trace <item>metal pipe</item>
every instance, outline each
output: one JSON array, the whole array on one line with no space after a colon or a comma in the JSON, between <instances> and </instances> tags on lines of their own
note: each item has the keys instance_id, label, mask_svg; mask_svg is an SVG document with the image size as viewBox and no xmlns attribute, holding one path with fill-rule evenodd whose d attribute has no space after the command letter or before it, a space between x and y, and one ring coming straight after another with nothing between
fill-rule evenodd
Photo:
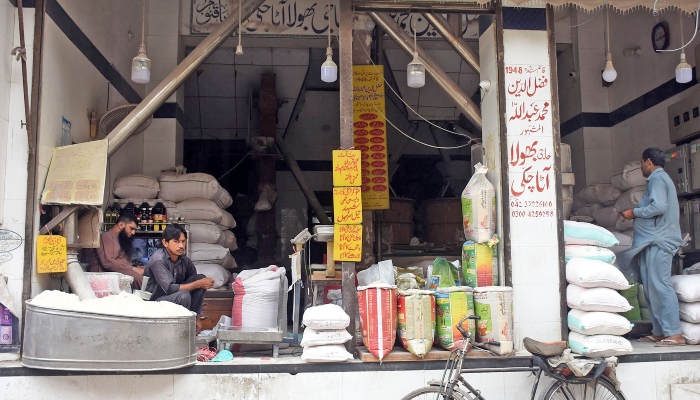
<instances>
[{"instance_id":1,"label":"metal pipe","mask_svg":"<svg viewBox=\"0 0 700 400\"><path fill-rule=\"evenodd\" d=\"M179 64L172 70L154 90L150 92L138 106L107 136L108 144L108 155L113 154L143 122L147 120L186 80L189 75L193 72L229 38L238 26L238 18L229 17L217 29L208 36ZM238 13L238 7L242 7L242 19L245 20L263 4L265 0L244 0L242 3L232 8L229 15L233 16Z\"/></svg>"},{"instance_id":2,"label":"metal pipe","mask_svg":"<svg viewBox=\"0 0 700 400\"><path fill-rule=\"evenodd\" d=\"M424 51L420 46L416 46L415 50L424 63L427 70L433 79L455 103L458 109L481 131L482 126L482 122L480 109L448 75L438 65L433 58ZM414 51L413 44L413 40L396 23L388 14L384 13L370 12L369 14L378 26L385 30L408 55L412 56Z\"/></svg>"},{"instance_id":3,"label":"metal pipe","mask_svg":"<svg viewBox=\"0 0 700 400\"><path fill-rule=\"evenodd\" d=\"M493 14L494 11L492 7L476 5L470 5L462 3L448 4L437 4L434 2L416 2L394 3L370 1L354 1L352 5L355 11L376 12L420 12L476 14Z\"/></svg>"},{"instance_id":4,"label":"metal pipe","mask_svg":"<svg viewBox=\"0 0 700 400\"><path fill-rule=\"evenodd\" d=\"M67 217L63 225L63 229L61 233L65 238L68 246L76 245L78 241L78 213L74 212L68 217Z\"/></svg>"},{"instance_id":5,"label":"metal pipe","mask_svg":"<svg viewBox=\"0 0 700 400\"><path fill-rule=\"evenodd\" d=\"M454 30L448 21L441 14L427 13L423 13L423 15L450 45L475 71L478 75L480 72L480 67L479 56Z\"/></svg>"},{"instance_id":6,"label":"metal pipe","mask_svg":"<svg viewBox=\"0 0 700 400\"><path fill-rule=\"evenodd\" d=\"M90 285L86 275L82 267L78 261L78 251L69 247L67 255L67 270L64 276L72 292L76 294L81 300L97 298L96 297Z\"/></svg>"}]
</instances>

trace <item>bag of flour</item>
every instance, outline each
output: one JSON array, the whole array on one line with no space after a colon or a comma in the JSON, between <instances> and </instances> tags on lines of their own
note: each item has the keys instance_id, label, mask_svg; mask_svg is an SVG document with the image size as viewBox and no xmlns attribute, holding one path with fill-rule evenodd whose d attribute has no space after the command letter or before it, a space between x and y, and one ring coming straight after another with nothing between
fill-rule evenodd
<instances>
[{"instance_id":1,"label":"bag of flour","mask_svg":"<svg viewBox=\"0 0 700 400\"><path fill-rule=\"evenodd\" d=\"M679 308L680 316L681 320L696 324L700 322L700 303L698 302L689 303L683 302L679 302Z\"/></svg>"},{"instance_id":2,"label":"bag of flour","mask_svg":"<svg viewBox=\"0 0 700 400\"><path fill-rule=\"evenodd\" d=\"M114 182L113 189L114 195L121 198L138 198L149 199L156 198L160 188L158 180L154 178L144 175L130 175L118 179Z\"/></svg>"},{"instance_id":3,"label":"bag of flour","mask_svg":"<svg viewBox=\"0 0 700 400\"><path fill-rule=\"evenodd\" d=\"M569 283L586 288L592 288L601 287L619 290L624 290L630 288L628 281L620 270L616 267L603 261L580 258L572 258L566 264L566 279Z\"/></svg>"},{"instance_id":4,"label":"bag of flour","mask_svg":"<svg viewBox=\"0 0 700 400\"><path fill-rule=\"evenodd\" d=\"M495 233L495 224L496 218L495 189L485 176L488 168L479 163L475 167L475 171L461 195L462 211L464 231L466 239L479 243L487 242Z\"/></svg>"},{"instance_id":5,"label":"bag of flour","mask_svg":"<svg viewBox=\"0 0 700 400\"><path fill-rule=\"evenodd\" d=\"M614 356L628 354L633 350L629 341L621 336L609 335L594 335L590 336L581 334L576 332L569 333L569 342L572 352L593 358Z\"/></svg>"},{"instance_id":6,"label":"bag of flour","mask_svg":"<svg viewBox=\"0 0 700 400\"><path fill-rule=\"evenodd\" d=\"M679 300L683 302L696 302L700 301L700 274L695 274L693 275L675 275L671 277L671 282Z\"/></svg>"},{"instance_id":7,"label":"bag of flour","mask_svg":"<svg viewBox=\"0 0 700 400\"><path fill-rule=\"evenodd\" d=\"M615 254L609 249L601 247L584 245L565 245L565 259L567 262L572 258L576 257L602 261L608 263L614 263L616 258Z\"/></svg>"},{"instance_id":8,"label":"bag of flour","mask_svg":"<svg viewBox=\"0 0 700 400\"><path fill-rule=\"evenodd\" d=\"M567 285L567 303L570 308L585 311L595 311L619 313L628 311L632 308L627 300L615 290L607 288L584 288L571 284Z\"/></svg>"},{"instance_id":9,"label":"bag of flour","mask_svg":"<svg viewBox=\"0 0 700 400\"><path fill-rule=\"evenodd\" d=\"M306 362L344 362L353 359L353 356L347 351L343 345L339 344L335 344L331 345L311 346L304 347L302 352L301 359Z\"/></svg>"},{"instance_id":10,"label":"bag of flour","mask_svg":"<svg viewBox=\"0 0 700 400\"><path fill-rule=\"evenodd\" d=\"M564 236L565 244L580 245L588 245L606 247L617 245L618 241L610 231L599 226L584 222L564 221Z\"/></svg>"},{"instance_id":11,"label":"bag of flour","mask_svg":"<svg viewBox=\"0 0 700 400\"><path fill-rule=\"evenodd\" d=\"M617 211L621 213L626 210L636 208L638 204L646 189L646 186L639 186L631 189L625 192L619 197L614 206Z\"/></svg>"},{"instance_id":12,"label":"bag of flour","mask_svg":"<svg viewBox=\"0 0 700 400\"><path fill-rule=\"evenodd\" d=\"M568 326L572 331L586 335L597 335L601 334L614 335L623 335L630 332L633 326L626 318L616 313L602 312L590 312L573 309L569 311L567 320Z\"/></svg>"},{"instance_id":13,"label":"bag of flour","mask_svg":"<svg viewBox=\"0 0 700 400\"><path fill-rule=\"evenodd\" d=\"M641 170L641 161L635 161L626 164L623 168L614 174L611 179L612 184L617 188L623 191L627 191L633 188L646 185L646 180Z\"/></svg>"}]
</instances>

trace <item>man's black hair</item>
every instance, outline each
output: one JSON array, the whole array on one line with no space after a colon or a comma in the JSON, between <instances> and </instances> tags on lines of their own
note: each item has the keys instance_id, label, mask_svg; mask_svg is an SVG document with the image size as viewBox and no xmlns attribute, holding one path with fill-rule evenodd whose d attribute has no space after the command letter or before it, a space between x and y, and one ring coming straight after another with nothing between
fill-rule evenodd
<instances>
[{"instance_id":1,"label":"man's black hair","mask_svg":"<svg viewBox=\"0 0 700 400\"><path fill-rule=\"evenodd\" d=\"M655 166L664 167L666 162L666 154L662 149L655 147L645 149L642 155L642 160L647 160L647 159L651 160L652 164Z\"/></svg>"},{"instance_id":2,"label":"man's black hair","mask_svg":"<svg viewBox=\"0 0 700 400\"><path fill-rule=\"evenodd\" d=\"M184 237L187 238L187 232L184 227L178 224L171 224L162 232L162 239L167 242L171 240L179 240L181 234L184 234Z\"/></svg>"},{"instance_id":3,"label":"man's black hair","mask_svg":"<svg viewBox=\"0 0 700 400\"><path fill-rule=\"evenodd\" d=\"M123 222L126 224L128 224L132 222L137 224L138 226L138 221L134 214L130 212L126 211L122 211L124 212L121 212L116 222L119 223L119 222Z\"/></svg>"}]
</instances>

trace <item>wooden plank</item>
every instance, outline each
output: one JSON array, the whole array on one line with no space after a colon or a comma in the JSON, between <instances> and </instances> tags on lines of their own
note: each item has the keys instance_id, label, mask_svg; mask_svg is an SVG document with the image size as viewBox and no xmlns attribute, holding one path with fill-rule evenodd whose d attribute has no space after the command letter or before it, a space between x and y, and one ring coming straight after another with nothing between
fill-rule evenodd
<instances>
[{"instance_id":1,"label":"wooden plank","mask_svg":"<svg viewBox=\"0 0 700 400\"><path fill-rule=\"evenodd\" d=\"M425 357L421 358L412 354L400 346L395 346L393 350L386 356L382 360L382 362L414 362L437 361L443 361L447 360L451 352L440 348L433 348ZM364 362L377 362L381 361L377 357L370 353L366 347L362 346L358 346L356 352L359 359ZM470 351L467 357L480 358L492 358L494 357L484 352Z\"/></svg>"}]
</instances>

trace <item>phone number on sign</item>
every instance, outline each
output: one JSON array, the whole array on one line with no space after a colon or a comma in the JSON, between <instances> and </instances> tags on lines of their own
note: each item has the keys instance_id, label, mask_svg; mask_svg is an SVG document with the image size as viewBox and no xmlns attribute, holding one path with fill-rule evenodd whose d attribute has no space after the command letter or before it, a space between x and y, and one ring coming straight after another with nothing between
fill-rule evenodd
<instances>
[{"instance_id":1,"label":"phone number on sign","mask_svg":"<svg viewBox=\"0 0 700 400\"><path fill-rule=\"evenodd\" d=\"M537 218L554 217L555 215L553 210L526 210L528 211L522 210L511 210L511 216L515 218L522 218L526 217Z\"/></svg>"},{"instance_id":2,"label":"phone number on sign","mask_svg":"<svg viewBox=\"0 0 700 400\"><path fill-rule=\"evenodd\" d=\"M528 200L524 201L518 200L511 200L510 205L513 208L553 208L554 206L552 201L532 201Z\"/></svg>"}]
</instances>

